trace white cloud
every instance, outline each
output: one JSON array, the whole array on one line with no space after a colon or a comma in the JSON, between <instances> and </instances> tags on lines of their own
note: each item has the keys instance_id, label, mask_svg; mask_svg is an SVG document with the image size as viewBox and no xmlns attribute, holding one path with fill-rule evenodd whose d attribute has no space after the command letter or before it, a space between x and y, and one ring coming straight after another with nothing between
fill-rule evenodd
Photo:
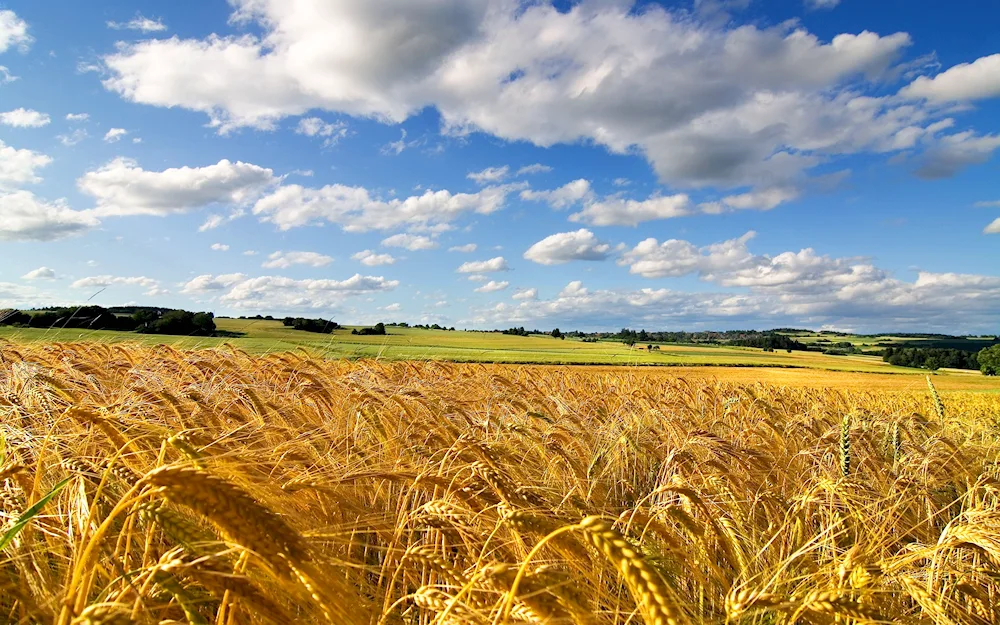
<instances>
[{"instance_id":1,"label":"white cloud","mask_svg":"<svg viewBox=\"0 0 1000 625\"><path fill-rule=\"evenodd\" d=\"M83 129L77 129L67 134L59 135L56 137L64 146L71 147L85 140L89 136L87 131Z\"/></svg>"},{"instance_id":2,"label":"white cloud","mask_svg":"<svg viewBox=\"0 0 1000 625\"><path fill-rule=\"evenodd\" d=\"M627 178L622 177L618 177L613 180L613 185L617 187L625 187L630 185L631 181Z\"/></svg>"},{"instance_id":3,"label":"white cloud","mask_svg":"<svg viewBox=\"0 0 1000 625\"><path fill-rule=\"evenodd\" d=\"M988 224L984 230L984 234L1000 234L1000 218L998 218Z\"/></svg>"},{"instance_id":4,"label":"white cloud","mask_svg":"<svg viewBox=\"0 0 1000 625\"><path fill-rule=\"evenodd\" d=\"M745 209L770 210L785 202L791 201L799 197L799 191L793 188L775 187L750 191L746 193L724 197L721 202L727 207L733 209ZM705 212L717 212L714 210L708 210Z\"/></svg>"},{"instance_id":5,"label":"white cloud","mask_svg":"<svg viewBox=\"0 0 1000 625\"><path fill-rule=\"evenodd\" d=\"M986 208L1000 208L1000 199L995 201L981 201L974 204L975 207Z\"/></svg>"},{"instance_id":6,"label":"white cloud","mask_svg":"<svg viewBox=\"0 0 1000 625\"><path fill-rule=\"evenodd\" d=\"M805 0L806 7L815 10L832 9L836 7L840 4L841 0Z\"/></svg>"},{"instance_id":7,"label":"white cloud","mask_svg":"<svg viewBox=\"0 0 1000 625\"><path fill-rule=\"evenodd\" d=\"M17 187L25 184L41 182L41 178L37 174L37 170L47 166L52 162L51 157L28 149L16 149L0 141L0 192L6 189Z\"/></svg>"},{"instance_id":8,"label":"white cloud","mask_svg":"<svg viewBox=\"0 0 1000 625\"><path fill-rule=\"evenodd\" d=\"M134 18L126 22L107 21L108 28L119 30L134 30L146 33L166 31L167 27L160 18L154 19L147 18L139 14Z\"/></svg>"},{"instance_id":9,"label":"white cloud","mask_svg":"<svg viewBox=\"0 0 1000 625\"><path fill-rule=\"evenodd\" d=\"M487 276L483 274L474 274L468 276L467 279L474 282L484 282L488 280Z\"/></svg>"},{"instance_id":10,"label":"white cloud","mask_svg":"<svg viewBox=\"0 0 1000 625\"><path fill-rule=\"evenodd\" d=\"M259 34L152 40L124 44L103 59L108 76L104 86L131 101L165 107L177 106L205 113L222 133L241 127L274 129L280 119L320 109L397 124L432 106L440 112L446 133L457 135L480 131L508 140L524 140L540 146L590 141L614 152L643 154L664 182L673 186L770 187L793 184L814 166L842 154L884 150L888 138L907 126L923 127L934 114L894 99L861 96L870 83L892 80L896 63L911 42L908 34L842 33L825 42L793 21L766 28L750 25L735 28L715 20L691 18L689 11L623 0L582 2L563 8L549 2L527 3L480 0L429 0L424 2L321 0L233 0L235 19ZM409 146L404 135L384 151L396 154ZM698 3L737 8L747 1Z\"/></svg>"},{"instance_id":11,"label":"white cloud","mask_svg":"<svg viewBox=\"0 0 1000 625\"><path fill-rule=\"evenodd\" d=\"M931 78L920 76L899 92L902 97L921 98L937 102L969 101L1000 96L1000 53L982 57L971 63L961 63Z\"/></svg>"},{"instance_id":12,"label":"white cloud","mask_svg":"<svg viewBox=\"0 0 1000 625\"><path fill-rule=\"evenodd\" d=\"M381 152L384 155L398 155L408 148L413 147L419 144L421 140L417 140L406 142L407 132L405 129L401 129L401 137L398 141L391 142L382 147Z\"/></svg>"},{"instance_id":13,"label":"white cloud","mask_svg":"<svg viewBox=\"0 0 1000 625\"><path fill-rule=\"evenodd\" d=\"M382 240L381 245L388 247L398 247L413 251L434 249L438 247L438 243L428 237L420 235L404 234L396 234Z\"/></svg>"},{"instance_id":14,"label":"white cloud","mask_svg":"<svg viewBox=\"0 0 1000 625\"><path fill-rule=\"evenodd\" d=\"M133 137L132 142L134 144L141 144L143 140L142 139L141 137Z\"/></svg>"},{"instance_id":15,"label":"white cloud","mask_svg":"<svg viewBox=\"0 0 1000 625\"><path fill-rule=\"evenodd\" d=\"M43 266L29 272L22 276L22 279L30 281L39 280L53 280L57 277L55 271L47 267Z\"/></svg>"},{"instance_id":16,"label":"white cloud","mask_svg":"<svg viewBox=\"0 0 1000 625\"><path fill-rule=\"evenodd\" d=\"M448 251L451 252L468 253L475 252L478 248L477 244L473 243L463 245L450 247Z\"/></svg>"},{"instance_id":17,"label":"white cloud","mask_svg":"<svg viewBox=\"0 0 1000 625\"><path fill-rule=\"evenodd\" d=\"M88 121L90 117L88 113L70 113L65 116L65 120L71 122L84 122Z\"/></svg>"},{"instance_id":18,"label":"white cloud","mask_svg":"<svg viewBox=\"0 0 1000 625\"><path fill-rule=\"evenodd\" d=\"M375 197L365 188L334 184L317 189L293 185L283 185L254 205L253 210L264 221L274 223L282 230L325 222L339 224L345 231L358 232L406 227L410 229L445 225L466 213L490 214L502 208L508 194L518 187L506 186L487 187L473 194L459 193L453 194L446 190L426 191L421 195L385 200Z\"/></svg>"},{"instance_id":19,"label":"white cloud","mask_svg":"<svg viewBox=\"0 0 1000 625\"><path fill-rule=\"evenodd\" d=\"M951 177L967 166L985 163L1000 146L1000 135L978 135L971 130L945 136L924 154L921 164L915 173L920 177L926 179L935 179Z\"/></svg>"},{"instance_id":20,"label":"white cloud","mask_svg":"<svg viewBox=\"0 0 1000 625\"><path fill-rule=\"evenodd\" d=\"M401 311L402 307L400 303L393 303L386 306L380 309L386 312L396 312Z\"/></svg>"},{"instance_id":21,"label":"white cloud","mask_svg":"<svg viewBox=\"0 0 1000 625\"><path fill-rule=\"evenodd\" d=\"M212 292L225 290L243 281L248 277L244 274L238 273L214 276L207 274L199 276L191 280L182 286L182 292L186 294L203 294Z\"/></svg>"},{"instance_id":22,"label":"white cloud","mask_svg":"<svg viewBox=\"0 0 1000 625\"><path fill-rule=\"evenodd\" d=\"M224 252L229 251L230 247L228 244L215 243L210 246L213 251L219 251Z\"/></svg>"},{"instance_id":23,"label":"white cloud","mask_svg":"<svg viewBox=\"0 0 1000 625\"><path fill-rule=\"evenodd\" d=\"M605 260L608 256L611 249L609 244L599 241L593 233L585 228L572 232L559 233L551 235L534 244L524 253L523 257L534 262L545 265L563 264L574 260L597 261Z\"/></svg>"},{"instance_id":24,"label":"white cloud","mask_svg":"<svg viewBox=\"0 0 1000 625\"><path fill-rule=\"evenodd\" d=\"M955 330L956 322L955 311L962 311L962 327L984 331L995 326L995 310L1000 304L1000 277L920 272L913 283L893 278L878 270L832 271L808 271L799 266L794 272L806 276L805 284L781 281L769 286L753 287L747 292L683 292L662 288L591 290L578 281L569 283L555 298L548 300L525 300L513 305L502 303L474 311L470 325L490 327L528 323L568 325L586 330L619 326L715 328L722 324L734 327L777 327L797 323L873 329L886 326L916 329L938 328ZM828 267L837 262L825 257L813 257L826 260L817 263Z\"/></svg>"},{"instance_id":25,"label":"white cloud","mask_svg":"<svg viewBox=\"0 0 1000 625\"><path fill-rule=\"evenodd\" d=\"M588 201L594 196L589 181L584 179L577 179L556 189L548 191L536 191L528 189L521 192L520 196L522 200L533 201L543 201L549 203L554 209L563 209L584 201Z\"/></svg>"},{"instance_id":26,"label":"white cloud","mask_svg":"<svg viewBox=\"0 0 1000 625\"><path fill-rule=\"evenodd\" d=\"M518 290L513 296L512 294L512 299L520 301L529 300L533 300L537 299L538 293L537 288L531 288L527 289Z\"/></svg>"},{"instance_id":27,"label":"white cloud","mask_svg":"<svg viewBox=\"0 0 1000 625\"><path fill-rule=\"evenodd\" d=\"M690 199L685 193L667 196L654 196L642 201L612 197L586 204L581 211L569 216L570 221L581 222L596 226L635 226L646 221L674 218L690 214Z\"/></svg>"},{"instance_id":28,"label":"white cloud","mask_svg":"<svg viewBox=\"0 0 1000 625\"><path fill-rule=\"evenodd\" d=\"M214 214L208 216L203 224L199 227L198 231L203 232L214 229L222 225L226 221L224 217Z\"/></svg>"},{"instance_id":29,"label":"white cloud","mask_svg":"<svg viewBox=\"0 0 1000 625\"><path fill-rule=\"evenodd\" d=\"M121 128L110 128L104 136L103 140L108 143L114 143L118 142L121 138L128 134L128 130Z\"/></svg>"},{"instance_id":30,"label":"white cloud","mask_svg":"<svg viewBox=\"0 0 1000 625\"><path fill-rule=\"evenodd\" d=\"M346 137L348 132L348 125L343 122L328 123L317 117L300 118L295 130L296 133L310 137L318 137L323 138L323 147L329 147L335 145L342 139Z\"/></svg>"},{"instance_id":31,"label":"white cloud","mask_svg":"<svg viewBox=\"0 0 1000 625\"><path fill-rule=\"evenodd\" d=\"M15 46L22 52L26 52L34 40L28 33L28 25L11 10L0 10L0 53L6 52L10 47Z\"/></svg>"},{"instance_id":32,"label":"white cloud","mask_svg":"<svg viewBox=\"0 0 1000 625\"><path fill-rule=\"evenodd\" d=\"M723 267L731 271L749 266L753 258L746 247L746 243L756 235L752 230L740 238L710 246L701 250L687 241L672 239L660 243L654 238L647 238L623 255L618 264L630 266L630 273L649 278L676 277L694 273L709 274Z\"/></svg>"},{"instance_id":33,"label":"white cloud","mask_svg":"<svg viewBox=\"0 0 1000 625\"><path fill-rule=\"evenodd\" d=\"M505 290L509 286L509 282L505 281L496 282L492 280L473 290L476 292L483 293L490 293Z\"/></svg>"},{"instance_id":34,"label":"white cloud","mask_svg":"<svg viewBox=\"0 0 1000 625\"><path fill-rule=\"evenodd\" d=\"M304 265L318 268L331 264L334 259L330 256L314 252L305 252L299 251L283 252L279 251L273 253L268 256L268 260L262 264L262 268L286 268L296 265Z\"/></svg>"},{"instance_id":35,"label":"white cloud","mask_svg":"<svg viewBox=\"0 0 1000 625\"><path fill-rule=\"evenodd\" d=\"M506 165L499 167L490 167L478 172L469 172L466 177L480 185L501 182L509 176L510 168Z\"/></svg>"},{"instance_id":36,"label":"white cloud","mask_svg":"<svg viewBox=\"0 0 1000 625\"><path fill-rule=\"evenodd\" d=\"M243 252L242 251L242 255L247 256L254 256L258 255L258 252L254 250L247 250Z\"/></svg>"},{"instance_id":37,"label":"white cloud","mask_svg":"<svg viewBox=\"0 0 1000 625\"><path fill-rule=\"evenodd\" d=\"M363 250L352 255L351 258L367 266L375 266L392 265L398 260L389 254L379 254L371 250Z\"/></svg>"},{"instance_id":38,"label":"white cloud","mask_svg":"<svg viewBox=\"0 0 1000 625\"><path fill-rule=\"evenodd\" d=\"M149 289L154 289L159 287L158 282L154 279L143 276L133 277L124 277L108 275L103 275L99 276L93 276L80 279L71 284L71 288L80 289L105 288L115 286L137 286Z\"/></svg>"},{"instance_id":39,"label":"white cloud","mask_svg":"<svg viewBox=\"0 0 1000 625\"><path fill-rule=\"evenodd\" d=\"M63 199L52 202L44 201L27 191L21 190L7 193L0 192L0 240L43 241L50 241L83 232L98 225L98 220L89 214L72 210Z\"/></svg>"},{"instance_id":40,"label":"white cloud","mask_svg":"<svg viewBox=\"0 0 1000 625\"><path fill-rule=\"evenodd\" d=\"M0 85L8 84L15 81L19 80L19 77L11 74L9 69L5 66L0 65Z\"/></svg>"},{"instance_id":41,"label":"white cloud","mask_svg":"<svg viewBox=\"0 0 1000 625\"><path fill-rule=\"evenodd\" d=\"M51 122L51 117L47 114L30 109L26 109L22 107L6 112L0 113L0 124L18 128L37 128L45 126Z\"/></svg>"},{"instance_id":42,"label":"white cloud","mask_svg":"<svg viewBox=\"0 0 1000 625\"><path fill-rule=\"evenodd\" d=\"M508 271L509 267L505 259L502 256L483 261L476 261L463 263L456 271L460 273L468 273L479 274L504 271Z\"/></svg>"},{"instance_id":43,"label":"white cloud","mask_svg":"<svg viewBox=\"0 0 1000 625\"><path fill-rule=\"evenodd\" d=\"M271 311L333 309L339 307L345 297L392 291L399 285L398 281L382 277L355 275L344 280L321 279L299 280L277 276L248 277L242 274L228 274L219 276L203 275L192 280L183 286L182 291L189 295L205 295L216 297L220 304L240 309L263 310Z\"/></svg>"},{"instance_id":44,"label":"white cloud","mask_svg":"<svg viewBox=\"0 0 1000 625\"><path fill-rule=\"evenodd\" d=\"M158 172L144 170L134 161L118 158L99 169L87 173L76 182L80 191L95 198L98 202L93 214L100 216L154 215L161 216L184 212L214 204L241 205L248 204L278 181L271 170L247 163L223 160L216 164L203 167L187 167L173 168Z\"/></svg>"},{"instance_id":45,"label":"white cloud","mask_svg":"<svg viewBox=\"0 0 1000 625\"><path fill-rule=\"evenodd\" d=\"M518 169L516 173L517 176L541 174L553 171L553 167L539 163L524 166Z\"/></svg>"}]
</instances>

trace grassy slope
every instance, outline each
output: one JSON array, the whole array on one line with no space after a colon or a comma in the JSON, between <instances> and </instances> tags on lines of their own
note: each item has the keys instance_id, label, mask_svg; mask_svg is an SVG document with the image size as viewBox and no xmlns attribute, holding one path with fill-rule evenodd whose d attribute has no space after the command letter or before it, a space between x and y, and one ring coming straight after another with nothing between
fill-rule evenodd
<instances>
[{"instance_id":1,"label":"grassy slope","mask_svg":"<svg viewBox=\"0 0 1000 625\"><path fill-rule=\"evenodd\" d=\"M452 332L390 327L388 336L354 336L348 330L338 330L334 335L321 335L288 329L276 321L218 319L219 330L245 333L244 337L227 339L144 335L106 331L44 330L0 328L0 337L17 341L133 341L148 345L169 344L181 348L217 347L229 342L252 353L279 352L305 348L329 357L440 360L467 362L640 365L793 367L845 371L914 374L923 373L912 369L891 366L872 356L831 356L810 352L780 352L766 353L758 349L709 346L662 345L660 351L648 352L644 349L632 349L618 342L585 343L574 340L559 340L541 336L523 337L489 333Z\"/></svg>"}]
</instances>

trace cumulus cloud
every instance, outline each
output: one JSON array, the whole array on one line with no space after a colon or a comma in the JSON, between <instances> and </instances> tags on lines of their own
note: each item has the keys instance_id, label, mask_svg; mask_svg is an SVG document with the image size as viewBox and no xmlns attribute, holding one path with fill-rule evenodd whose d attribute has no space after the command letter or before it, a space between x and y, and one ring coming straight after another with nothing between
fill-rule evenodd
<instances>
[{"instance_id":1,"label":"cumulus cloud","mask_svg":"<svg viewBox=\"0 0 1000 625\"><path fill-rule=\"evenodd\" d=\"M367 266L375 266L392 265L398 260L389 254L380 254L368 249L353 254L351 258Z\"/></svg>"},{"instance_id":2,"label":"cumulus cloud","mask_svg":"<svg viewBox=\"0 0 1000 625\"><path fill-rule=\"evenodd\" d=\"M527 289L521 289L517 291L513 296L512 294L512 299L520 301L527 300L535 300L538 296L538 292L536 288L531 288Z\"/></svg>"},{"instance_id":3,"label":"cumulus cloud","mask_svg":"<svg viewBox=\"0 0 1000 625\"><path fill-rule=\"evenodd\" d=\"M724 324L736 327L773 327L796 323L873 329L889 324L893 327L921 329L936 328L955 330L956 324L955 310L963 311L961 325L969 331L986 331L994 326L996 308L1000 303L1000 277L920 272L913 282L893 278L881 272L827 272L812 270L807 286L801 287L782 281L777 285L736 292L684 292L661 288L590 290L579 281L570 282L555 298L547 300L524 300L512 305L503 302L474 312L469 324L490 327L529 323L570 325L586 329L598 329L621 324L634 326L712 328Z\"/></svg>"},{"instance_id":4,"label":"cumulus cloud","mask_svg":"<svg viewBox=\"0 0 1000 625\"><path fill-rule=\"evenodd\" d=\"M477 244L472 243L462 245L450 247L448 251L451 252L468 253L475 252L478 248Z\"/></svg>"},{"instance_id":5,"label":"cumulus cloud","mask_svg":"<svg viewBox=\"0 0 1000 625\"><path fill-rule=\"evenodd\" d=\"M982 57L971 63L964 63L954 66L932 78L920 76L899 92L901 96L911 98L920 98L938 102L970 101L1000 96L1000 53Z\"/></svg>"},{"instance_id":6,"label":"cumulus cloud","mask_svg":"<svg viewBox=\"0 0 1000 625\"><path fill-rule=\"evenodd\" d=\"M317 117L300 118L295 130L296 133L310 137L318 137L323 138L323 147L331 147L347 136L348 129L348 125L343 122L328 123Z\"/></svg>"},{"instance_id":7,"label":"cumulus cloud","mask_svg":"<svg viewBox=\"0 0 1000 625\"><path fill-rule=\"evenodd\" d=\"M65 116L65 120L71 122L84 122L88 121L90 117L88 113L70 113Z\"/></svg>"},{"instance_id":8,"label":"cumulus cloud","mask_svg":"<svg viewBox=\"0 0 1000 625\"><path fill-rule=\"evenodd\" d=\"M483 261L476 261L463 263L456 271L462 273L480 274L504 271L508 271L509 267L505 259L502 256Z\"/></svg>"},{"instance_id":9,"label":"cumulus cloud","mask_svg":"<svg viewBox=\"0 0 1000 625\"><path fill-rule=\"evenodd\" d=\"M80 192L95 198L97 205L93 212L98 217L140 215L163 216L180 213L215 204L236 205L248 204L279 181L270 169L247 163L222 160L216 164L203 167L188 167L172 168L157 172L144 170L135 161L119 158L94 171L88 172L76 182Z\"/></svg>"},{"instance_id":10,"label":"cumulus cloud","mask_svg":"<svg viewBox=\"0 0 1000 625\"><path fill-rule=\"evenodd\" d=\"M38 280L53 280L57 277L55 271L47 267L43 266L31 271L30 271L22 276L23 280L33 281Z\"/></svg>"},{"instance_id":11,"label":"cumulus cloud","mask_svg":"<svg viewBox=\"0 0 1000 625\"><path fill-rule=\"evenodd\" d=\"M294 310L328 310L338 308L345 297L392 291L399 285L398 281L378 276L364 276L357 274L344 280L322 279L300 280L277 276L248 277L242 274L228 274L218 276L202 275L183 285L182 292L189 295L204 295L216 299L220 304L240 309L277 311Z\"/></svg>"},{"instance_id":12,"label":"cumulus cloud","mask_svg":"<svg viewBox=\"0 0 1000 625\"><path fill-rule=\"evenodd\" d=\"M7 193L0 191L0 240L17 241L50 241L85 232L99 224L98 220L89 214L71 209L64 200L48 202L25 190L19 190Z\"/></svg>"},{"instance_id":13,"label":"cumulus cloud","mask_svg":"<svg viewBox=\"0 0 1000 625\"><path fill-rule=\"evenodd\" d=\"M388 247L398 247L413 251L434 249L438 247L438 243L428 237L420 235L404 234L396 234L382 240L381 245Z\"/></svg>"},{"instance_id":14,"label":"cumulus cloud","mask_svg":"<svg viewBox=\"0 0 1000 625\"><path fill-rule=\"evenodd\" d=\"M520 193L521 200L546 202L555 209L563 209L591 199L593 195L590 182L584 179L577 179L554 190L538 191L527 189Z\"/></svg>"},{"instance_id":15,"label":"cumulus cloud","mask_svg":"<svg viewBox=\"0 0 1000 625\"><path fill-rule=\"evenodd\" d=\"M57 138L63 146L71 147L85 140L89 135L87 131L83 129L77 129L65 134L57 135Z\"/></svg>"},{"instance_id":16,"label":"cumulus cloud","mask_svg":"<svg viewBox=\"0 0 1000 625\"><path fill-rule=\"evenodd\" d=\"M361 3L344 0L232 0L234 21L253 24L252 34L152 40L124 44L103 59L107 88L134 102L202 111L221 132L243 127L274 129L280 119L317 109L398 124L431 106L439 110L446 133L457 135L480 131L508 140L523 140L541 146L589 141L615 152L644 155L664 183L674 186L769 187L794 185L816 165L844 154L891 151L891 137L908 127L923 128L934 121L934 112L893 98L864 96L870 84L890 80L911 40L907 33L842 33L824 41L793 21L766 28L748 24L737 28L700 10L711 5L726 11L746 5L746 0L700 0L697 20L683 9L629 1L580 2L565 8L546 2L528 4L495 0L433 0L417 3L376 0ZM404 135L384 150L396 154L409 146ZM834 0L809 0L812 6L830 8Z\"/></svg>"},{"instance_id":17,"label":"cumulus cloud","mask_svg":"<svg viewBox=\"0 0 1000 625\"><path fill-rule=\"evenodd\" d=\"M293 251L287 252L278 251L273 253L268 256L268 260L262 264L262 268L286 268L296 265L304 265L316 268L326 266L333 262L333 258L327 255L314 252Z\"/></svg>"},{"instance_id":18,"label":"cumulus cloud","mask_svg":"<svg viewBox=\"0 0 1000 625\"><path fill-rule=\"evenodd\" d=\"M5 66L0 65L0 85L7 84L19 80L19 77L11 74L9 69Z\"/></svg>"},{"instance_id":19,"label":"cumulus cloud","mask_svg":"<svg viewBox=\"0 0 1000 625\"><path fill-rule=\"evenodd\" d=\"M574 260L597 261L605 260L608 256L611 249L609 244L599 241L592 231L581 229L574 232L559 233L551 235L534 244L524 253L523 257L534 262L545 265L563 264Z\"/></svg>"},{"instance_id":20,"label":"cumulus cloud","mask_svg":"<svg viewBox=\"0 0 1000 625\"><path fill-rule=\"evenodd\" d=\"M799 197L799 191L793 188L783 187L775 187L750 191L746 193L728 196L722 198L722 203L725 207L738 210L743 209L770 210L785 202L791 201ZM705 212L716 212L710 209Z\"/></svg>"},{"instance_id":21,"label":"cumulus cloud","mask_svg":"<svg viewBox=\"0 0 1000 625\"><path fill-rule=\"evenodd\" d=\"M78 289L83 289L104 288L116 286L137 286L149 289L154 289L158 288L159 284L156 280L144 276L130 277L107 275L87 277L77 280L71 284L71 288Z\"/></svg>"},{"instance_id":22,"label":"cumulus cloud","mask_svg":"<svg viewBox=\"0 0 1000 625\"><path fill-rule=\"evenodd\" d=\"M121 128L110 128L104 136L103 140L108 143L114 143L118 142L121 138L128 134L128 130Z\"/></svg>"},{"instance_id":23,"label":"cumulus cloud","mask_svg":"<svg viewBox=\"0 0 1000 625\"><path fill-rule=\"evenodd\" d=\"M492 280L473 290L476 292L483 293L490 293L505 290L509 286L509 282L505 281L492 281Z\"/></svg>"},{"instance_id":24,"label":"cumulus cloud","mask_svg":"<svg viewBox=\"0 0 1000 625\"><path fill-rule=\"evenodd\" d=\"M1000 218L998 218L988 224L984 230L984 234L1000 234Z\"/></svg>"},{"instance_id":25,"label":"cumulus cloud","mask_svg":"<svg viewBox=\"0 0 1000 625\"><path fill-rule=\"evenodd\" d=\"M51 121L51 117L47 114L30 109L26 109L22 107L6 112L0 113L0 123L9 126L17 128L37 128L47 126Z\"/></svg>"},{"instance_id":26,"label":"cumulus cloud","mask_svg":"<svg viewBox=\"0 0 1000 625\"><path fill-rule=\"evenodd\" d=\"M507 178L510 172L510 167L505 165L501 167L490 167L478 172L471 172L467 174L467 178L481 185L500 182Z\"/></svg>"},{"instance_id":27,"label":"cumulus cloud","mask_svg":"<svg viewBox=\"0 0 1000 625\"><path fill-rule=\"evenodd\" d=\"M214 251L219 251L224 252L229 250L230 246L226 244L214 243L209 247Z\"/></svg>"},{"instance_id":28,"label":"cumulus cloud","mask_svg":"<svg viewBox=\"0 0 1000 625\"><path fill-rule=\"evenodd\" d=\"M920 177L926 179L937 179L951 177L967 166L985 163L1000 145L1000 135L978 135L971 130L942 137L939 143L930 148L921 159L921 163L915 173Z\"/></svg>"},{"instance_id":29,"label":"cumulus cloud","mask_svg":"<svg viewBox=\"0 0 1000 625\"><path fill-rule=\"evenodd\" d=\"M37 175L37 170L47 166L52 162L51 157L28 149L17 149L7 145L0 140L0 193L4 190L30 183L37 183L41 181L41 177Z\"/></svg>"},{"instance_id":30,"label":"cumulus cloud","mask_svg":"<svg viewBox=\"0 0 1000 625\"><path fill-rule=\"evenodd\" d=\"M0 53L6 52L10 47L17 47L22 53L27 51L34 40L28 33L28 24L11 10L0 10Z\"/></svg>"},{"instance_id":31,"label":"cumulus cloud","mask_svg":"<svg viewBox=\"0 0 1000 625\"><path fill-rule=\"evenodd\" d=\"M509 193L518 188L511 185L487 187L475 193L452 193L446 190L426 191L421 195L386 200L374 196L365 188L335 184L316 189L293 184L282 186L256 202L252 211L264 221L273 223L281 230L327 222L339 225L347 232L360 232L401 228L429 228L446 225L467 213L490 214L502 208Z\"/></svg>"},{"instance_id":32,"label":"cumulus cloud","mask_svg":"<svg viewBox=\"0 0 1000 625\"><path fill-rule=\"evenodd\" d=\"M646 221L674 218L690 214L690 199L685 193L667 196L654 196L644 200L636 200L611 197L589 203L579 212L570 215L570 221L581 222L596 226L635 226Z\"/></svg>"},{"instance_id":33,"label":"cumulus cloud","mask_svg":"<svg viewBox=\"0 0 1000 625\"><path fill-rule=\"evenodd\" d=\"M134 18L126 22L107 21L107 27L116 30L133 30L146 33L166 31L167 27L160 18L155 19L146 18L140 14Z\"/></svg>"},{"instance_id":34,"label":"cumulus cloud","mask_svg":"<svg viewBox=\"0 0 1000 625\"><path fill-rule=\"evenodd\" d=\"M541 174L553 171L553 167L539 163L523 166L517 170L516 174L517 176Z\"/></svg>"},{"instance_id":35,"label":"cumulus cloud","mask_svg":"<svg viewBox=\"0 0 1000 625\"><path fill-rule=\"evenodd\" d=\"M807 8L814 10L832 9L836 7L840 4L841 0L805 0L805 4Z\"/></svg>"}]
</instances>

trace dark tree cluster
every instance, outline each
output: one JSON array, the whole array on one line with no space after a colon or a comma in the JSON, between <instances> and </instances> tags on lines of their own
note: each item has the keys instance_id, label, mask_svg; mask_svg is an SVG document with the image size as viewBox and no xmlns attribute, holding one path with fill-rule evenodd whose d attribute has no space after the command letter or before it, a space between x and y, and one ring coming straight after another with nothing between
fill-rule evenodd
<instances>
[{"instance_id":1,"label":"dark tree cluster","mask_svg":"<svg viewBox=\"0 0 1000 625\"><path fill-rule=\"evenodd\" d=\"M359 329L356 328L352 330L352 335L359 335L363 336L374 335L386 335L385 325L381 322L372 327L367 327Z\"/></svg>"},{"instance_id":2,"label":"dark tree cluster","mask_svg":"<svg viewBox=\"0 0 1000 625\"><path fill-rule=\"evenodd\" d=\"M299 318L287 317L282 320L283 325L292 329L316 333L329 334L340 327L338 323L321 319Z\"/></svg>"},{"instance_id":3,"label":"dark tree cluster","mask_svg":"<svg viewBox=\"0 0 1000 625\"><path fill-rule=\"evenodd\" d=\"M428 325L429 324L418 324L411 326L407 326L407 324L387 324L391 326L394 325L398 325L401 327L411 327L417 329L435 330L450 331L456 331L456 327L444 327L436 323Z\"/></svg>"},{"instance_id":4,"label":"dark tree cluster","mask_svg":"<svg viewBox=\"0 0 1000 625\"><path fill-rule=\"evenodd\" d=\"M1000 375L1000 343L982 350L978 353L977 358L981 372L985 375L994 376Z\"/></svg>"},{"instance_id":5,"label":"dark tree cluster","mask_svg":"<svg viewBox=\"0 0 1000 625\"><path fill-rule=\"evenodd\" d=\"M41 310L28 313L14 311L6 315L0 315L0 325L13 325L36 328L59 328L95 330L135 331L141 333L204 336L212 335L215 331L214 315L208 311L195 313L181 310L136 307L132 314L117 313L99 306L83 306Z\"/></svg>"},{"instance_id":6,"label":"dark tree cluster","mask_svg":"<svg viewBox=\"0 0 1000 625\"><path fill-rule=\"evenodd\" d=\"M897 348L889 347L882 353L883 360L893 365L934 370L941 368L953 368L974 370L981 369L976 353L957 349L929 348Z\"/></svg>"},{"instance_id":7,"label":"dark tree cluster","mask_svg":"<svg viewBox=\"0 0 1000 625\"><path fill-rule=\"evenodd\" d=\"M141 333L189 336L211 336L216 330L213 312L199 312L195 313L182 310L171 310L158 316L152 311L142 311L135 313L132 318L137 325L136 330Z\"/></svg>"},{"instance_id":8,"label":"dark tree cluster","mask_svg":"<svg viewBox=\"0 0 1000 625\"><path fill-rule=\"evenodd\" d=\"M628 345L647 342L691 344L722 344L736 346L755 347L773 351L778 349L807 351L808 346L792 338L774 331L730 331L718 332L714 331L694 332L648 332L644 329L639 331L624 328L615 334L598 333L592 336L599 338L610 338L619 340Z\"/></svg>"}]
</instances>

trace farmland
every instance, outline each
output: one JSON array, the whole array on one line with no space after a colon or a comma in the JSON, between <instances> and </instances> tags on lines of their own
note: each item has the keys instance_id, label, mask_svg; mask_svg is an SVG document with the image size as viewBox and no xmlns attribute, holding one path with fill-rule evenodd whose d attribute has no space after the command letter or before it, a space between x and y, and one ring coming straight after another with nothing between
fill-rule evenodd
<instances>
[{"instance_id":1,"label":"farmland","mask_svg":"<svg viewBox=\"0 0 1000 625\"><path fill-rule=\"evenodd\" d=\"M991 623L1000 619L993 597L1000 590L995 427L1000 394L928 388L922 376L779 369L743 369L686 368L512 366L431 362L322 359L304 352L252 354L230 347L189 351L121 343L33 343L0 343L0 501L4 523L0 536L0 620L25 623L244 623L250 624L571 623ZM877 391L854 381L884 379L900 386ZM782 374L818 384L782 385ZM843 381L842 389L818 388L834 380ZM935 384L963 378L936 376Z\"/></svg>"},{"instance_id":2,"label":"farmland","mask_svg":"<svg viewBox=\"0 0 1000 625\"><path fill-rule=\"evenodd\" d=\"M456 362L475 362L529 364L651 365L691 367L705 366L795 368L879 373L924 374L920 370L891 366L875 356L858 354L837 356L813 352L764 351L760 349L702 344L697 345L659 344L657 350L650 352L642 345L630 347L617 341L584 342L571 339L560 340L545 336L520 336L495 333L448 331L390 327L387 336L359 336L351 334L351 328L341 328L329 335L298 331L283 326L279 321L221 318L216 320L219 329L238 336L233 338L180 337L104 331L10 328L0 328L0 337L19 342L85 341L108 342L136 342L148 345L169 344L182 349L219 347L228 344L257 355L306 349L315 355L332 358L376 358L388 360L444 360ZM987 387L998 386L987 381L980 383Z\"/></svg>"}]
</instances>

